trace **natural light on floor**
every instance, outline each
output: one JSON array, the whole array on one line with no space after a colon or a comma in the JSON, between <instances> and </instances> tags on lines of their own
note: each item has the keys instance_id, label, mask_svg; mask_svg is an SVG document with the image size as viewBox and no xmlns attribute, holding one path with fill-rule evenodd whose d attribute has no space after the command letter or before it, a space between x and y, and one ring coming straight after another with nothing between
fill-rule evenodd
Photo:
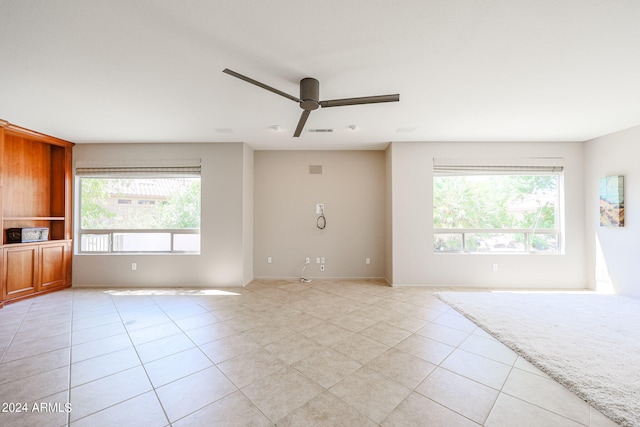
<instances>
[{"instance_id":1,"label":"natural light on floor","mask_svg":"<svg viewBox=\"0 0 640 427\"><path fill-rule=\"evenodd\" d=\"M170 296L175 295L198 296L237 296L242 294L216 289L192 289L168 288L166 289L128 289L116 290L112 289L103 291L107 294L114 296Z\"/></svg>"}]
</instances>

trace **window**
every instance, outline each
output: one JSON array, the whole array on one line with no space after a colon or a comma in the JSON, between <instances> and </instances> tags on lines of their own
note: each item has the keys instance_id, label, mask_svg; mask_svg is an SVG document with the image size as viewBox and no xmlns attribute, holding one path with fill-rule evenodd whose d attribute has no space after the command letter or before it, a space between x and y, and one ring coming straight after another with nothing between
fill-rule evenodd
<instances>
[{"instance_id":1,"label":"window","mask_svg":"<svg viewBox=\"0 0 640 427\"><path fill-rule=\"evenodd\" d=\"M561 159L516 159L498 162L472 160L434 159L433 200L434 252L456 253L562 253L562 170Z\"/></svg>"},{"instance_id":2,"label":"window","mask_svg":"<svg viewBox=\"0 0 640 427\"><path fill-rule=\"evenodd\" d=\"M79 198L78 231L78 252L110 254L125 253L200 253L201 193L200 166L196 166L164 167L121 166L117 167L93 166L89 167L76 165L77 186Z\"/></svg>"}]
</instances>

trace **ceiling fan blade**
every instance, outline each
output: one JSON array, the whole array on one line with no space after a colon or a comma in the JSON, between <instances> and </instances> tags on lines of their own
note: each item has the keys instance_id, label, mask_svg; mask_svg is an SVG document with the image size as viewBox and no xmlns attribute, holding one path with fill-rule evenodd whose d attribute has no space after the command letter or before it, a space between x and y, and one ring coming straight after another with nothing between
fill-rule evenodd
<instances>
[{"instance_id":1,"label":"ceiling fan blade","mask_svg":"<svg viewBox=\"0 0 640 427\"><path fill-rule=\"evenodd\" d=\"M289 99L297 102L301 102L300 99L292 95L286 93L267 85L260 82L238 73L229 69L224 69L223 72L227 74L250 83L267 90Z\"/></svg>"},{"instance_id":2,"label":"ceiling fan blade","mask_svg":"<svg viewBox=\"0 0 640 427\"><path fill-rule=\"evenodd\" d=\"M367 104L389 102L395 102L399 101L399 94L391 94L389 95L383 95L363 97L351 98L338 99L321 101L319 103L322 108L328 107L345 106L352 105Z\"/></svg>"},{"instance_id":3,"label":"ceiling fan blade","mask_svg":"<svg viewBox=\"0 0 640 427\"><path fill-rule=\"evenodd\" d=\"M304 110L300 118L297 126L293 136L295 137L299 137L311 112L310 110Z\"/></svg>"}]
</instances>

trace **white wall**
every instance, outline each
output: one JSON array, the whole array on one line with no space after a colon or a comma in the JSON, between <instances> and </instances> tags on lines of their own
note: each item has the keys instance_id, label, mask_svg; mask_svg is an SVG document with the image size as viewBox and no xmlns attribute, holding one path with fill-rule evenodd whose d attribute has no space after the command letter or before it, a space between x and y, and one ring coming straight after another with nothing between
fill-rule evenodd
<instances>
[{"instance_id":1,"label":"white wall","mask_svg":"<svg viewBox=\"0 0 640 427\"><path fill-rule=\"evenodd\" d=\"M254 150L246 145L243 145L243 224L242 228L243 236L243 246L244 272L243 285L250 283L253 279L253 244L254 238L253 234L254 184L253 174L254 168Z\"/></svg>"},{"instance_id":2,"label":"white wall","mask_svg":"<svg viewBox=\"0 0 640 427\"><path fill-rule=\"evenodd\" d=\"M390 143L385 152L385 183L386 187L385 202L385 210L386 214L385 223L385 269L384 276L386 281L390 284L392 284L393 272L393 192L392 173L393 145Z\"/></svg>"},{"instance_id":3,"label":"white wall","mask_svg":"<svg viewBox=\"0 0 640 427\"><path fill-rule=\"evenodd\" d=\"M312 262L306 270L306 275L312 278L383 278L385 269L385 157L383 151L255 151L254 242L254 273L256 278L299 278L306 257L310 257ZM325 230L317 229L315 207L316 203L324 203L327 223ZM316 257L325 257L326 272L321 272L315 261ZM319 175L309 173L309 165L322 165L323 173ZM371 259L371 265L364 264L367 257ZM267 257L271 257L273 263L267 264Z\"/></svg>"},{"instance_id":4,"label":"white wall","mask_svg":"<svg viewBox=\"0 0 640 427\"><path fill-rule=\"evenodd\" d=\"M587 142L585 148L585 201L586 223L585 227L588 281L590 287L594 289L600 285L612 284L616 293L636 296L640 296L640 271L638 267L638 247L640 240L640 202L640 167L637 162L640 157L640 126L592 140ZM599 227L599 178L613 175L624 175L625 209L625 226L620 228Z\"/></svg>"},{"instance_id":5,"label":"white wall","mask_svg":"<svg viewBox=\"0 0 640 427\"><path fill-rule=\"evenodd\" d=\"M245 249L251 252L251 235L252 210L250 206L252 174L251 166L253 150L246 150L243 144L77 144L74 148L74 160L115 159L146 159L201 158L202 177L201 253L197 255L75 255L73 259L73 285L79 286L242 286L250 278L251 260L249 255L245 256ZM131 262L137 262L137 271L131 271Z\"/></svg>"},{"instance_id":6,"label":"white wall","mask_svg":"<svg viewBox=\"0 0 640 427\"><path fill-rule=\"evenodd\" d=\"M392 204L391 223L393 240L391 244L392 267L390 272L392 285L479 286L502 288L582 288L586 287L584 241L583 156L583 144L559 142L549 143L484 143L472 142L412 143L394 142L388 150L392 169L391 174L392 185L391 194ZM565 255L487 254L438 254L433 252L432 162L434 157L563 157L565 161L564 183L565 187ZM498 272L491 271L494 263L498 263Z\"/></svg>"},{"instance_id":7,"label":"white wall","mask_svg":"<svg viewBox=\"0 0 640 427\"><path fill-rule=\"evenodd\" d=\"M73 284L83 286L243 286L255 277L298 278L305 256L313 259L307 273L314 278L343 278L384 277L394 285L477 286L510 288L547 287L579 288L596 286L596 232L617 291L625 293L640 293L640 285L635 284L632 256L636 235L634 202L640 194L634 161L640 150L634 143L640 138L640 127L584 143L455 143L392 143L386 151L255 151L242 144L77 144L74 149L74 159L202 158L202 250L200 255L86 255L74 256ZM565 157L565 255L554 256L542 255L434 254L432 247L432 157ZM627 223L625 229L603 229L598 226L598 178L610 174L626 175ZM328 227L321 231L316 228L315 203L325 203ZM314 261L316 257L325 257L327 270L322 274ZM309 175L308 166L323 165L323 175ZM130 271L131 262L138 263L138 271ZM500 265L497 272L492 271L492 263ZM365 256L371 258L371 265L364 264ZM273 264L267 264L267 256L272 256Z\"/></svg>"}]
</instances>

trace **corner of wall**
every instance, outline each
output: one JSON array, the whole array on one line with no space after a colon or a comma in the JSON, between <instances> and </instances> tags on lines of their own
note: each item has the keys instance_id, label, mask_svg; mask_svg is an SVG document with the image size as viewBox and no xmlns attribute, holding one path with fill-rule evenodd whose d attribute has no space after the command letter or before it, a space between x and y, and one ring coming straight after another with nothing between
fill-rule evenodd
<instances>
[{"instance_id":1,"label":"corner of wall","mask_svg":"<svg viewBox=\"0 0 640 427\"><path fill-rule=\"evenodd\" d=\"M636 297L640 296L640 286L637 279L637 260L635 256L637 243L640 238L640 229L637 225L638 213L636 201L640 199L640 170L637 165L637 159L640 154L640 146L636 143L640 138L640 126L631 128L590 140L585 143L585 186L584 197L585 221L586 271L590 288L600 291L611 290L618 294ZM612 228L600 226L599 215L600 204L599 197L599 178L614 175L624 175L625 226Z\"/></svg>"},{"instance_id":2,"label":"corner of wall","mask_svg":"<svg viewBox=\"0 0 640 427\"><path fill-rule=\"evenodd\" d=\"M243 199L243 225L242 229L243 235L243 286L245 286L253 280L254 276L254 258L254 229L253 229L254 215L254 150L246 144L243 144L243 181L242 185Z\"/></svg>"},{"instance_id":3,"label":"corner of wall","mask_svg":"<svg viewBox=\"0 0 640 427\"><path fill-rule=\"evenodd\" d=\"M392 177L393 171L393 147L394 143L392 141L385 150L385 208L386 212L385 221L385 269L384 273L386 282L391 286L393 285L393 181Z\"/></svg>"}]
</instances>

